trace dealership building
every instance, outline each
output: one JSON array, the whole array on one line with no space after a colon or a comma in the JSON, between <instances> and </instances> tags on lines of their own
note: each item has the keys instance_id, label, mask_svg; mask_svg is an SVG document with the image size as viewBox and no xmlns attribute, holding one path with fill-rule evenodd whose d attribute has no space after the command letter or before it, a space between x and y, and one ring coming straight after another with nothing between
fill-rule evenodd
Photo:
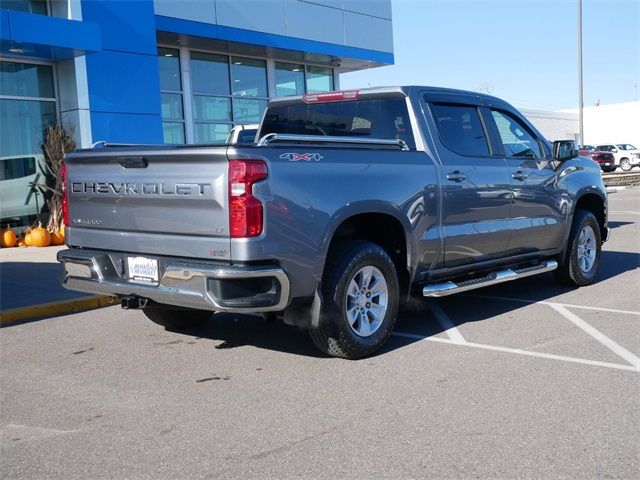
<instances>
[{"instance_id":1,"label":"dealership building","mask_svg":"<svg viewBox=\"0 0 640 480\"><path fill-rule=\"evenodd\" d=\"M99 140L115 143L222 143L233 125L259 122L269 97L327 91L339 88L340 73L393 64L391 0L0 0L0 183L0 215L4 224L10 219L29 222L43 203L28 185L37 179L45 127L56 120L72 128L78 147L88 147Z\"/></svg>"}]
</instances>

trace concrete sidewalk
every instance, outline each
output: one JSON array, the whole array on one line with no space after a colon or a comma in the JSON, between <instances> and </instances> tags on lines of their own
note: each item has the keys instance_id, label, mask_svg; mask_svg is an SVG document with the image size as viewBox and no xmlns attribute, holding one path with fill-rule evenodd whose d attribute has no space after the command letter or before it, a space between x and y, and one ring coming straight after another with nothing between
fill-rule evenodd
<instances>
[{"instance_id":1,"label":"concrete sidewalk","mask_svg":"<svg viewBox=\"0 0 640 480\"><path fill-rule=\"evenodd\" d=\"M0 325L6 325L11 323L49 316L65 314L87 309L110 305L109 297L98 296L65 290L60 284L61 267L56 258L56 253L66 246L38 248L34 247L20 248L6 248L0 249Z\"/></svg>"}]
</instances>

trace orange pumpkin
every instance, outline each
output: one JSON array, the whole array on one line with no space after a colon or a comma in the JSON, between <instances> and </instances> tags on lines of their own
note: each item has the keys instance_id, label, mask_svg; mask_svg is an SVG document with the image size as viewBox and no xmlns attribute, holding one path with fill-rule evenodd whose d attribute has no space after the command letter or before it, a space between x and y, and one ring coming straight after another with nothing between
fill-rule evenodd
<instances>
[{"instance_id":1,"label":"orange pumpkin","mask_svg":"<svg viewBox=\"0 0 640 480\"><path fill-rule=\"evenodd\" d=\"M24 238L25 244L27 246L32 246L31 239L31 235L30 231L27 231Z\"/></svg>"},{"instance_id":2,"label":"orange pumpkin","mask_svg":"<svg viewBox=\"0 0 640 480\"><path fill-rule=\"evenodd\" d=\"M64 244L65 237L64 236L64 232L62 231L58 231L50 234L51 245L56 246Z\"/></svg>"},{"instance_id":3,"label":"orange pumpkin","mask_svg":"<svg viewBox=\"0 0 640 480\"><path fill-rule=\"evenodd\" d=\"M40 225L36 228L31 230L30 234L30 242L32 246L40 247L44 247L49 246L51 242L51 238L50 233Z\"/></svg>"},{"instance_id":4,"label":"orange pumpkin","mask_svg":"<svg viewBox=\"0 0 640 480\"><path fill-rule=\"evenodd\" d=\"M0 241L1 246L5 248L14 247L16 243L16 236L14 231L10 228L2 230L1 234Z\"/></svg>"},{"instance_id":5,"label":"orange pumpkin","mask_svg":"<svg viewBox=\"0 0 640 480\"><path fill-rule=\"evenodd\" d=\"M26 247L25 239L24 238L20 238L17 240L16 247Z\"/></svg>"}]
</instances>

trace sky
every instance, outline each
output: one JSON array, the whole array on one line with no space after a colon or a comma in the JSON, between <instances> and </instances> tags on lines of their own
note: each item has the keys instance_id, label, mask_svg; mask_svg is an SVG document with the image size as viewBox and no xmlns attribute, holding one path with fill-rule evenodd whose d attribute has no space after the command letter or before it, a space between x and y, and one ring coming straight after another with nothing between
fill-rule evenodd
<instances>
[{"instance_id":1,"label":"sky","mask_svg":"<svg viewBox=\"0 0 640 480\"><path fill-rule=\"evenodd\" d=\"M578 0L392 0L395 65L341 75L341 89L389 85L408 85L413 84L457 88L488 93L504 99L520 108L555 110L577 108L579 102L578 75ZM583 58L584 106L637 101L640 91L640 0L583 0Z\"/></svg>"}]
</instances>

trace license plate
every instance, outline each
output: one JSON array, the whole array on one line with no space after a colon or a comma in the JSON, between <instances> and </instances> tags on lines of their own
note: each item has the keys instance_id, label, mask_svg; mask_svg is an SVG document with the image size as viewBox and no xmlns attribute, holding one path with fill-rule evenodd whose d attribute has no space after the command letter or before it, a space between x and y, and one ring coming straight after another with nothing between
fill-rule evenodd
<instances>
[{"instance_id":1,"label":"license plate","mask_svg":"<svg viewBox=\"0 0 640 480\"><path fill-rule=\"evenodd\" d=\"M129 277L135 280L150 281L157 282L159 278L158 275L158 265L157 260L143 257L128 257L128 263Z\"/></svg>"}]
</instances>

